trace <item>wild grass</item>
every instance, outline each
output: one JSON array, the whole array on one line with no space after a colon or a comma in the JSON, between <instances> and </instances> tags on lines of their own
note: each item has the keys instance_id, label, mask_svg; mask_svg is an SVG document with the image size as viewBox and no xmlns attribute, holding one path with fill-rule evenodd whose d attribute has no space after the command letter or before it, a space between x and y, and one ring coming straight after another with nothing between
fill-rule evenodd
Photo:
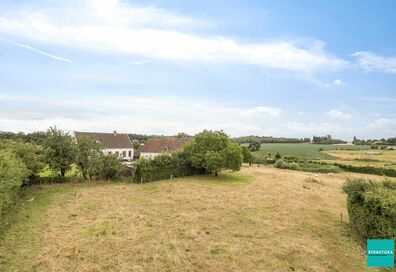
<instances>
[{"instance_id":1,"label":"wild grass","mask_svg":"<svg viewBox=\"0 0 396 272\"><path fill-rule=\"evenodd\" d=\"M346 214L345 196L341 188L347 174L322 175L319 180L324 184L306 181L313 174L265 167L249 167L236 174L228 173L217 178L211 176L176 179L144 184L113 183L93 184L63 184L33 187L25 191L23 204L14 215L13 222L0 244L0 267L5 271L305 271L364 271L366 267L363 249L351 238L348 226L340 220L340 213ZM311 186L309 190L302 187L305 182Z\"/></svg>"}]
</instances>

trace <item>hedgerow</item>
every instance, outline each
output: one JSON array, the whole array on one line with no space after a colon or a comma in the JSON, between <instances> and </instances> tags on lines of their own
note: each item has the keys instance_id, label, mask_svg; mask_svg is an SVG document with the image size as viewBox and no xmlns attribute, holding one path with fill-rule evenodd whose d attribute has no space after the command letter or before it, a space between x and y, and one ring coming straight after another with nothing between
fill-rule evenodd
<instances>
[{"instance_id":1,"label":"hedgerow","mask_svg":"<svg viewBox=\"0 0 396 272\"><path fill-rule=\"evenodd\" d=\"M182 152L171 154L166 154L160 155L152 159L140 158L134 165L135 171L133 181L137 183L141 183L165 179L195 175L204 173L204 169L198 169L193 167L188 159L186 154Z\"/></svg>"},{"instance_id":2,"label":"hedgerow","mask_svg":"<svg viewBox=\"0 0 396 272\"><path fill-rule=\"evenodd\" d=\"M22 184L27 178L29 175L29 171L25 164L10 150L2 149L4 150L0 150L0 216L17 200L19 190Z\"/></svg>"},{"instance_id":3,"label":"hedgerow","mask_svg":"<svg viewBox=\"0 0 396 272\"><path fill-rule=\"evenodd\" d=\"M340 170L337 166L329 165L325 165L302 161L298 163L296 162L291 162L289 163L284 161L280 159L275 162L274 167L276 167L282 169L289 169L293 170L309 172L324 173L330 173L339 172Z\"/></svg>"},{"instance_id":4,"label":"hedgerow","mask_svg":"<svg viewBox=\"0 0 396 272\"><path fill-rule=\"evenodd\" d=\"M367 181L362 179L352 179L347 181L343 187L343 189L347 194L347 204L350 224L352 231L362 239L396 239L396 182L394 181L387 180L380 182Z\"/></svg>"}]
</instances>

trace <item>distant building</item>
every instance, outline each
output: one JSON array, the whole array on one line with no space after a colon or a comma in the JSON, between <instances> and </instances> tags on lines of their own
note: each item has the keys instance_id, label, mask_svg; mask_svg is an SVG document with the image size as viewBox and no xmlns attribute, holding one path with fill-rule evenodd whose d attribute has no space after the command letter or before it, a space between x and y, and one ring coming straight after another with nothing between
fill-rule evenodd
<instances>
[{"instance_id":1,"label":"distant building","mask_svg":"<svg viewBox=\"0 0 396 272\"><path fill-rule=\"evenodd\" d=\"M118 156L121 160L128 161L132 160L134 157L134 150L133 145L128 135L126 134L117 133L115 130L113 133L108 133L86 132L74 132L74 136L78 143L78 139L82 137L89 137L95 140L101 144L103 153L106 154L114 154Z\"/></svg>"},{"instance_id":2,"label":"distant building","mask_svg":"<svg viewBox=\"0 0 396 272\"><path fill-rule=\"evenodd\" d=\"M181 149L181 148L187 144L190 140L189 138L162 138L158 139L149 139L144 145L139 148L137 156L140 157L148 158L152 158L161 154L167 153L171 153Z\"/></svg>"}]
</instances>

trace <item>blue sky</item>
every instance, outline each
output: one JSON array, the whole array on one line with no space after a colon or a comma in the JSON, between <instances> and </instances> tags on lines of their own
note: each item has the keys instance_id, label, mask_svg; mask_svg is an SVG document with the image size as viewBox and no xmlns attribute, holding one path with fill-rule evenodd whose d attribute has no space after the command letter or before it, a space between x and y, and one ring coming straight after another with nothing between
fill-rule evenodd
<instances>
[{"instance_id":1,"label":"blue sky","mask_svg":"<svg viewBox=\"0 0 396 272\"><path fill-rule=\"evenodd\" d=\"M107 131L171 134L179 132L196 133L204 129L221 129L233 136L252 134L297 137L328 134L347 140L355 136L363 138L396 137L396 40L394 12L396 8L396 1L208 1L140 1L94 0L43 1L7 0L0 2L0 131L28 131L44 130L53 124L64 130Z\"/></svg>"}]
</instances>

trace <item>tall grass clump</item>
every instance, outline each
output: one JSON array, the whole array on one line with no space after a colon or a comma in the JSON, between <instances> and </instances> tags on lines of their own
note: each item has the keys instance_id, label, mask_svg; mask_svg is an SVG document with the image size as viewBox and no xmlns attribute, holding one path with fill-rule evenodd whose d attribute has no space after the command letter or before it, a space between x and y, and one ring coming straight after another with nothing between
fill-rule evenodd
<instances>
[{"instance_id":1,"label":"tall grass clump","mask_svg":"<svg viewBox=\"0 0 396 272\"><path fill-rule=\"evenodd\" d=\"M347 194L347 205L351 229L357 236L364 240L369 239L396 239L396 182L388 180L377 182L361 179L350 179L344 184L343 189Z\"/></svg>"}]
</instances>

